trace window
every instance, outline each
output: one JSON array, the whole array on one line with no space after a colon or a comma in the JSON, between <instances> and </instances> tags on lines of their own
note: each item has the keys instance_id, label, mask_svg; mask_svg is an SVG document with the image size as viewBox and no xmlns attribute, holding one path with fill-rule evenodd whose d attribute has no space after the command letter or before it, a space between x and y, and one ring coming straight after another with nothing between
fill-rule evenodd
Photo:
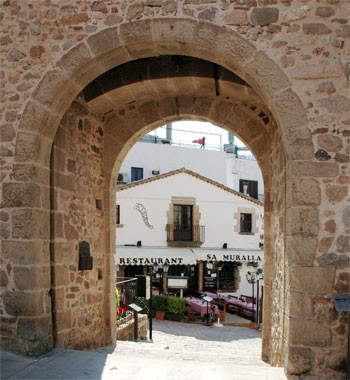
<instances>
[{"instance_id":1,"label":"window","mask_svg":"<svg viewBox=\"0 0 350 380\"><path fill-rule=\"evenodd\" d=\"M131 182L137 181L143 179L143 168L141 168L131 167Z\"/></svg>"},{"instance_id":2,"label":"window","mask_svg":"<svg viewBox=\"0 0 350 380\"><path fill-rule=\"evenodd\" d=\"M240 192L249 196L253 198L258 199L258 181L248 180L240 179L239 190Z\"/></svg>"},{"instance_id":3,"label":"window","mask_svg":"<svg viewBox=\"0 0 350 380\"><path fill-rule=\"evenodd\" d=\"M251 233L252 231L252 214L246 213L241 213L240 216L240 232L247 233Z\"/></svg>"},{"instance_id":4,"label":"window","mask_svg":"<svg viewBox=\"0 0 350 380\"><path fill-rule=\"evenodd\" d=\"M119 225L120 223L120 205L116 205L116 224Z\"/></svg>"},{"instance_id":5,"label":"window","mask_svg":"<svg viewBox=\"0 0 350 380\"><path fill-rule=\"evenodd\" d=\"M174 241L192 241L193 236L192 235L192 219L193 209L192 205L178 205L174 204Z\"/></svg>"}]
</instances>

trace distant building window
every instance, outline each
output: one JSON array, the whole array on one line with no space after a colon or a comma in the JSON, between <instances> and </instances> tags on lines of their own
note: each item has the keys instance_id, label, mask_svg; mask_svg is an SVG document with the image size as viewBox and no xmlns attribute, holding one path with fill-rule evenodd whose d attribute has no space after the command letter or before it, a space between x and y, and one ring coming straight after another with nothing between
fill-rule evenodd
<instances>
[{"instance_id":1,"label":"distant building window","mask_svg":"<svg viewBox=\"0 0 350 380\"><path fill-rule=\"evenodd\" d=\"M252 231L252 214L246 213L241 213L240 216L240 232L249 233L253 232Z\"/></svg>"},{"instance_id":2,"label":"distant building window","mask_svg":"<svg viewBox=\"0 0 350 380\"><path fill-rule=\"evenodd\" d=\"M120 205L116 205L116 224L121 224L120 221Z\"/></svg>"},{"instance_id":3,"label":"distant building window","mask_svg":"<svg viewBox=\"0 0 350 380\"><path fill-rule=\"evenodd\" d=\"M240 192L249 196L253 198L258 199L258 181L248 180L240 179L239 190Z\"/></svg>"},{"instance_id":4,"label":"distant building window","mask_svg":"<svg viewBox=\"0 0 350 380\"><path fill-rule=\"evenodd\" d=\"M133 167L131 169L131 182L137 181L143 179L143 168L139 168Z\"/></svg>"}]
</instances>

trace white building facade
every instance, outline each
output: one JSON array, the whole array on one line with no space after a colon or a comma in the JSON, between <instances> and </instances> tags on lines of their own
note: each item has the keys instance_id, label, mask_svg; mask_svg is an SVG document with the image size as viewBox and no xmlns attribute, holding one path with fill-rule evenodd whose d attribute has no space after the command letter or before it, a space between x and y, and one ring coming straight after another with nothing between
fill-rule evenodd
<instances>
[{"instance_id":1,"label":"white building facade","mask_svg":"<svg viewBox=\"0 0 350 380\"><path fill-rule=\"evenodd\" d=\"M183 168L174 171L118 187L117 192L117 240L116 261L119 277L147 274L148 266L156 262L161 265L169 264L168 276L186 275L190 278L188 291L216 291L227 292L236 296L251 295L252 287L246 280L246 272L262 270L264 257L263 248L263 204L257 200L244 195L221 184L192 171ZM159 277L159 291L166 291L166 273Z\"/></svg>"},{"instance_id":2,"label":"white building facade","mask_svg":"<svg viewBox=\"0 0 350 380\"><path fill-rule=\"evenodd\" d=\"M211 179L237 191L244 192L257 199L263 202L264 187L262 175L259 167L256 161L252 159L247 159L242 156L236 157L235 154L215 150L176 146L168 144L163 144L147 142L138 142L132 147L124 160L120 170L118 182L126 184L136 180L150 178L155 175L162 174L185 167L201 175ZM250 190L253 194L248 194Z\"/></svg>"}]
</instances>

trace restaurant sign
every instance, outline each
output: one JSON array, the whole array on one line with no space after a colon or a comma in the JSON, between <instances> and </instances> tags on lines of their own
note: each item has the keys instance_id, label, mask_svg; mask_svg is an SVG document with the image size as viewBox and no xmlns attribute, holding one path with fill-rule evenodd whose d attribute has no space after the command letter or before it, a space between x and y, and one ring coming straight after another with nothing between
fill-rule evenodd
<instances>
[{"instance_id":1,"label":"restaurant sign","mask_svg":"<svg viewBox=\"0 0 350 380\"><path fill-rule=\"evenodd\" d=\"M241 255L235 254L227 254L220 253L216 254L207 254L206 256L206 260L209 261L225 261L252 262L257 262L262 261L262 259L260 255L250 254L239 254Z\"/></svg>"},{"instance_id":2,"label":"restaurant sign","mask_svg":"<svg viewBox=\"0 0 350 380\"><path fill-rule=\"evenodd\" d=\"M171 265L180 265L184 264L184 259L179 257L165 258L161 258L157 257L153 258L137 257L132 257L124 258L120 257L119 259L118 257L119 263L117 264L122 265L152 265L156 263L160 265L166 264Z\"/></svg>"}]
</instances>

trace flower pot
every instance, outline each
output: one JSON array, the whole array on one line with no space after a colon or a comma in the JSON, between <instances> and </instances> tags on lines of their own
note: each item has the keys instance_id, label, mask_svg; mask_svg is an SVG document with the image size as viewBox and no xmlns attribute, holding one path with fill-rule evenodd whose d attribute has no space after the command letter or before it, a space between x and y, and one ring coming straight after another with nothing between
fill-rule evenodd
<instances>
[{"instance_id":1,"label":"flower pot","mask_svg":"<svg viewBox=\"0 0 350 380\"><path fill-rule=\"evenodd\" d=\"M167 312L163 311L156 311L156 319L160 320L164 320L165 316L165 313Z\"/></svg>"}]
</instances>

